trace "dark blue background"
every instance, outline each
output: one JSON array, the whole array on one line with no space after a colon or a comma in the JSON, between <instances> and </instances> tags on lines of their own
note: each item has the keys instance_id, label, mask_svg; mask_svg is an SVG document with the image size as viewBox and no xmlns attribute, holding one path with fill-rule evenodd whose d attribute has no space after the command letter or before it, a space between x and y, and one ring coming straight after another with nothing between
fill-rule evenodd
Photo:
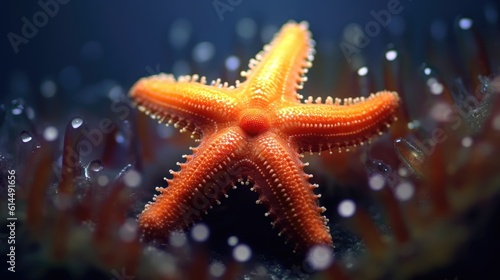
<instances>
[{"instance_id":1,"label":"dark blue background","mask_svg":"<svg viewBox=\"0 0 500 280\"><path fill-rule=\"evenodd\" d=\"M139 77L148 75L147 67L171 73L174 60L180 58L190 61L191 47L201 41L211 41L216 47L213 65L222 66L225 58L236 52L235 46L237 41L235 25L241 18L248 17L255 20L259 29L268 24L278 27L290 19L309 21L314 38L320 43L327 42L336 49L344 27L353 22L363 25L373 19L369 11L386 9L388 1L299 1L256 1L244 0L231 11L225 12L221 21L211 0L182 1L151 0L147 1L129 0L91 1L71 0L68 4L60 5L59 11L28 43L19 45L19 53L15 54L7 36L10 31L20 35L22 26L21 18L25 15L29 20L40 8L36 1L3 0L1 22L1 63L0 102L19 96L27 97L39 94L40 83L45 79L53 79L57 82L62 69L68 66L75 66L81 73L81 86L97 83L105 79L112 79L127 89ZM499 7L491 1L402 1L403 10L384 33L390 31L391 26L402 22L406 25L405 32L415 33L415 44L424 36L428 36L430 23L437 18L452 22L460 15L466 15L476 19L484 18L484 2ZM168 41L169 26L177 18L186 18L191 24L191 36L185 50L175 51ZM82 47L89 41L99 42L102 51L100 57L92 61L81 56ZM253 42L247 43L255 54L263 44L258 36ZM375 48L378 41L387 41L383 36L377 36L370 47ZM212 78L216 77L217 69L212 73L201 73ZM19 87L19 77L24 86ZM247 63L243 57L242 64Z\"/></svg>"}]
</instances>

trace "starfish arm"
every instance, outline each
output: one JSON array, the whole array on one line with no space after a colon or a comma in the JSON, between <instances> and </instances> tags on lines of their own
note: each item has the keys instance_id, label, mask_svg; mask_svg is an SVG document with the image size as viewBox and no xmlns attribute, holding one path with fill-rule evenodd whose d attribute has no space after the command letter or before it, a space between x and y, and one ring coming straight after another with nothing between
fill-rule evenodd
<instances>
[{"instance_id":1,"label":"starfish arm","mask_svg":"<svg viewBox=\"0 0 500 280\"><path fill-rule=\"evenodd\" d=\"M182 169L178 172L169 171L174 177L168 181L168 188L156 188L161 193L153 198L154 202L148 203L143 211L139 216L139 225L146 239L167 238L172 231L184 229L189 223L196 219L209 208L216 203L220 203L218 199L225 193L234 180L231 176L231 162L236 161L235 157L241 153L242 148L243 136L240 129L234 128L228 128L218 133L210 136L197 148L193 148L194 154L187 157L186 163L180 165Z\"/></svg>"},{"instance_id":2,"label":"starfish arm","mask_svg":"<svg viewBox=\"0 0 500 280\"><path fill-rule=\"evenodd\" d=\"M206 85L204 76L198 83L198 76L181 76L176 80L172 75L164 74L160 74L140 79L130 90L130 96L137 105L140 110L148 114L153 118L159 120L159 122L168 121L169 124L173 123L177 127L181 127L181 131L189 130L196 134L201 134L205 132L209 129L217 129L217 124L223 123L228 121L234 117L236 106L236 99L230 94L234 89L229 88L218 81L212 86Z\"/></svg>"},{"instance_id":3,"label":"starfish arm","mask_svg":"<svg viewBox=\"0 0 500 280\"><path fill-rule=\"evenodd\" d=\"M307 151L317 151L347 148L358 145L363 145L365 141L370 140L374 135L381 134L383 130L387 129L395 118L395 114L399 105L399 98L396 92L382 91L365 98L345 99L343 106L338 98L334 101L328 97L326 104L308 104L292 105L278 110L276 122L276 126L296 143L300 152Z\"/></svg>"},{"instance_id":4,"label":"starfish arm","mask_svg":"<svg viewBox=\"0 0 500 280\"><path fill-rule=\"evenodd\" d=\"M304 164L300 161L297 153L288 146L284 140L280 139L271 132L256 139L255 147L247 160L253 171L249 176L254 180L255 184L253 188L259 195L258 203L264 203L270 211L265 214L273 219L272 225L280 230L279 235L285 234L294 244L296 250L305 250L314 245L332 245L332 241L327 224L327 219L320 214L326 210L319 206L317 201L318 195L314 194L313 190L316 186L310 184L308 180L311 176L304 173L303 168Z\"/></svg>"},{"instance_id":5,"label":"starfish arm","mask_svg":"<svg viewBox=\"0 0 500 280\"><path fill-rule=\"evenodd\" d=\"M289 23L283 26L281 30L275 37L269 45L264 46L264 50L257 54L255 59L251 59L249 65L249 70L242 72L242 76L249 78L245 82L248 86L245 95L251 106L255 106L268 104L276 100L282 100L297 101L299 97L297 93L297 89L301 89L303 82L307 79L304 75L312 64L313 54L313 42L309 34L307 23Z\"/></svg>"}]
</instances>

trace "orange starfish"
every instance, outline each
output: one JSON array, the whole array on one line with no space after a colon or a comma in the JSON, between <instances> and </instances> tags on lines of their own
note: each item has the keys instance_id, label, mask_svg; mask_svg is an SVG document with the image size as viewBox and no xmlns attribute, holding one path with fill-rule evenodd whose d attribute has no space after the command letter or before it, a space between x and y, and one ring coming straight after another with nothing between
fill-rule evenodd
<instances>
[{"instance_id":1,"label":"orange starfish","mask_svg":"<svg viewBox=\"0 0 500 280\"><path fill-rule=\"evenodd\" d=\"M258 204L262 203L269 209L265 215L271 217L273 225L295 245L294 249L305 250L315 245L333 245L326 219L322 214L326 209L318 205L317 196L312 190L318 186L307 182L312 176L303 172L304 163L299 160L303 151L315 152L340 150L363 144L373 136L388 128L398 107L399 97L395 92L382 91L367 98L348 98L343 101L329 97L322 103L320 98L313 104L311 97L301 104L302 96L297 93L307 79L305 75L312 64L314 50L307 23L290 23L284 25L272 42L249 63L249 70L241 73L246 80L233 86L221 83L220 79L207 86L204 76L200 80L197 75L175 78L171 75L161 74L139 80L131 90L130 95L140 110L161 122L165 121L202 138L199 147L193 149L193 155L186 156L186 163L182 164L179 172L169 171L173 175L166 188L156 188L161 193L153 199L139 216L139 224L145 238L167 238L170 232L184 228L219 200L236 181L254 181L252 189L259 194Z\"/></svg>"}]
</instances>

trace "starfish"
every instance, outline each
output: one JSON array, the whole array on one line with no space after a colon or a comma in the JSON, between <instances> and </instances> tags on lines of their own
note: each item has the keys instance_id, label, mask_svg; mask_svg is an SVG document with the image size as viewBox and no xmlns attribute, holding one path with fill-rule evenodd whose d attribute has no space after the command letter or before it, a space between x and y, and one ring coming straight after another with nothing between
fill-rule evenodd
<instances>
[{"instance_id":1,"label":"starfish","mask_svg":"<svg viewBox=\"0 0 500 280\"><path fill-rule=\"evenodd\" d=\"M341 99L326 98L326 102L310 97L302 102L303 97L298 93L307 79L305 75L312 65L314 45L306 22L289 22L283 26L270 43L249 62L249 70L240 72L245 82L236 81L234 87L222 82L218 79L207 86L205 77L194 76L182 76L176 79L171 75L161 74L141 79L131 88L130 95L139 110L162 122L173 124L183 132L188 130L200 142L191 155L185 155L186 163L178 163L180 171L170 171L173 179L165 179L169 187L156 189L160 194L155 196L138 217L139 226L145 239L166 239L172 231L185 229L196 219L220 201L230 188L242 182L246 185L253 181L251 189L259 194L256 204L264 204L269 210L264 214L272 219L271 224L298 250L304 251L316 245L333 246L326 217L321 214L327 209L318 205L318 195L312 190L318 186L307 181L313 176L302 171L305 165L300 159L304 152L339 151L362 145L389 127L399 105L399 98L396 92L383 91L366 97Z\"/></svg>"}]
</instances>

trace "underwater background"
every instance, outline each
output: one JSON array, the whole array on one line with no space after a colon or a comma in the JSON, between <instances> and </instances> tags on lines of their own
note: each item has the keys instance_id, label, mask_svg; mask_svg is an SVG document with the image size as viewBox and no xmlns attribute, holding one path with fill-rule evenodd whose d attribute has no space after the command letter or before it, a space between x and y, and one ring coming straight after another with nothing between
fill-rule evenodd
<instances>
[{"instance_id":1,"label":"underwater background","mask_svg":"<svg viewBox=\"0 0 500 280\"><path fill-rule=\"evenodd\" d=\"M500 90L500 36L499 3L495 1L251 1L247 0L193 1L101 1L57 0L23 1L6 0L1 10L0 127L0 266L2 279L273 279L488 279L500 277L497 265L500 246L499 194L500 186L500 102L497 97ZM402 99L398 120L388 133L369 146L349 153L305 156L311 164L306 170L319 185L335 246L331 254L315 256L313 252L303 259L293 254L264 216L265 208L255 205L256 195L242 187L229 193L230 197L193 227L160 245L141 242L135 219L153 195L155 186L167 186L163 180L195 143L192 139L135 111L126 94L137 79L162 72L176 75L197 74L233 83L256 54L288 20L307 21L316 45L316 56L301 95L340 97L361 96L384 89L398 91ZM9 217L15 217L15 272L9 271L11 257ZM347 200L355 202L358 211L351 217L342 217L336 207ZM443 117L442 111L452 111L452 119ZM15 205L14 216L9 213L12 201ZM435 137L438 130L447 137ZM61 168L71 162L71 169Z\"/></svg>"}]
</instances>

